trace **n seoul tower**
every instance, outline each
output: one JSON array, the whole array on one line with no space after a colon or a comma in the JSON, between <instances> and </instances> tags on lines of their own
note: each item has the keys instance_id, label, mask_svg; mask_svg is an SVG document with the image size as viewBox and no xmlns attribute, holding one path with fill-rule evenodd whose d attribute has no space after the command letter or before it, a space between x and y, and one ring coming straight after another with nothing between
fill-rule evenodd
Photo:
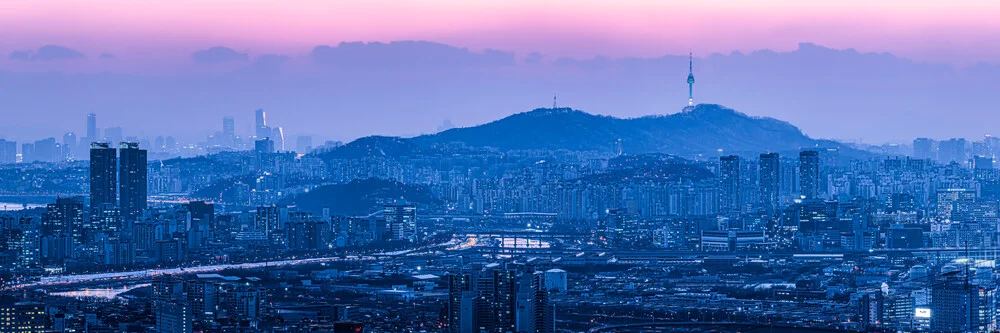
<instances>
[{"instance_id":1,"label":"n seoul tower","mask_svg":"<svg viewBox=\"0 0 1000 333\"><path fill-rule=\"evenodd\" d=\"M695 80L693 73L693 53L689 53L689 74L687 78L687 82L689 86L689 107L694 107L693 98L693 87Z\"/></svg>"}]
</instances>

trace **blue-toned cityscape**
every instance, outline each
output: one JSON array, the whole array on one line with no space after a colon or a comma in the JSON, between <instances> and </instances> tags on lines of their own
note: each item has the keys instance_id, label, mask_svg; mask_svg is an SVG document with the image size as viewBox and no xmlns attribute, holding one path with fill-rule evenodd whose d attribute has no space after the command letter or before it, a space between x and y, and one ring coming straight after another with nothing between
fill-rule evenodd
<instances>
[{"instance_id":1,"label":"blue-toned cityscape","mask_svg":"<svg viewBox=\"0 0 1000 333\"><path fill-rule=\"evenodd\" d=\"M438 0L434 11L413 3L398 5L247 2L246 9L217 0L182 8L172 4L67 4L66 8L0 5L0 29L13 28L8 59L0 60L0 145L0 333L69 332L343 332L540 333L577 332L1000 332L1000 138L981 132L995 124L995 68L988 53L933 48L911 33L929 27L908 21L930 12L865 6L857 15L894 14L895 24L874 41L902 38L914 45L887 43L883 51L868 37L855 39L878 53L800 43L795 51L720 52L717 42L688 39L718 37L745 49L740 29L757 44L771 46L770 33L797 36L794 26L826 31L825 21L803 23L790 12L830 19L847 6L750 5L724 1L702 6L627 0L620 4L553 2L578 19L625 15L636 22L596 20L614 42L569 39L554 47L555 36L587 38L587 25L565 18L544 30L528 20L549 8L516 0L509 7ZM424 41L354 42L317 46L304 57L261 52L280 39L228 18L220 12L243 18L282 17L290 45L323 26L370 39L433 37L476 45L479 37L510 47L551 47L552 55L460 47ZM661 50L625 38L657 29L645 14L690 9L695 16L716 12L752 11L772 19L789 24L758 37L762 17L711 32L642 37L651 42L672 42ZM179 63L155 50L176 50L189 42L216 43L216 38L229 43L247 42L249 52L220 46L196 51ZM94 56L58 44L23 50L40 37L114 50ZM162 49L140 47L123 26L163 39ZM572 46L602 49L616 56L582 60L557 55L583 52ZM201 21L252 29L232 36L224 30L196 31ZM54 22L48 29L4 13L4 9ZM67 9L80 10L86 21L56 20ZM163 31L149 27L157 22L189 22ZM522 22L538 29L534 38L513 27ZM88 31L95 39L72 39L74 27ZM109 8L107 26L90 20ZM408 22L423 14L443 22ZM345 22L326 26L324 12ZM973 22L975 7L959 1ZM1000 7L982 3L985 12L1000 13ZM357 20L378 16L378 27ZM467 21L470 13L480 14L484 22ZM426 119L443 124L427 131ZM472 31L453 32L446 22ZM979 41L977 34L953 43Z\"/></svg>"}]
</instances>

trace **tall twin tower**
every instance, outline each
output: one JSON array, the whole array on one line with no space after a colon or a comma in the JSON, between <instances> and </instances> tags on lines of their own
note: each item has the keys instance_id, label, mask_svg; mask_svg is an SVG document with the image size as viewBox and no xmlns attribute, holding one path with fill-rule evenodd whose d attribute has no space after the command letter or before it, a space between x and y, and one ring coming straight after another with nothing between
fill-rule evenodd
<instances>
[{"instance_id":1,"label":"tall twin tower","mask_svg":"<svg viewBox=\"0 0 1000 333\"><path fill-rule=\"evenodd\" d=\"M111 212L120 214L123 221L133 222L142 215L147 206L147 151L139 148L139 144L135 142L121 142L118 151L105 142L92 142L90 152L90 210L92 218L101 217Z\"/></svg>"}]
</instances>

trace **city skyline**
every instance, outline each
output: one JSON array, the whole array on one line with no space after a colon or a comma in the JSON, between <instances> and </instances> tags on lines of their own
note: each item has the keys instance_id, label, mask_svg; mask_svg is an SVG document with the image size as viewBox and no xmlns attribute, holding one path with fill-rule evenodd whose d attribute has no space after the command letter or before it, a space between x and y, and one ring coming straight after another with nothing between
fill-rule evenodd
<instances>
[{"instance_id":1,"label":"city skyline","mask_svg":"<svg viewBox=\"0 0 1000 333\"><path fill-rule=\"evenodd\" d=\"M0 232L0 332L204 332L453 333L692 332L1000 332L1000 156L996 87L1000 87L999 3L979 0L937 1L648 0L372 1L177 0L136 2L44 0L0 3Z\"/></svg>"}]
</instances>

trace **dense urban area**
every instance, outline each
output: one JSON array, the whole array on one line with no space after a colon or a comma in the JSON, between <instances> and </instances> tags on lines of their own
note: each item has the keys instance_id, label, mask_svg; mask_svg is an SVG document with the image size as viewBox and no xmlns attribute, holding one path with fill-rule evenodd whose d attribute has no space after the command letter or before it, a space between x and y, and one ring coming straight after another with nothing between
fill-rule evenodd
<instances>
[{"instance_id":1,"label":"dense urban area","mask_svg":"<svg viewBox=\"0 0 1000 333\"><path fill-rule=\"evenodd\" d=\"M607 332L668 330L685 332L820 331L994 331L997 327L996 268L1000 215L1000 171L992 165L1000 150L1000 139L987 136L980 141L915 139L911 146L858 146L818 140L786 151L713 151L684 155L654 153L621 139L601 143L593 149L531 148L531 137L519 148L496 148L468 138L477 129L515 136L501 127L525 117L531 122L565 124L603 118L554 105L478 127L413 138L367 137L345 144L330 142L313 148L310 137L299 137L294 148L286 144L281 128L268 124L263 110L256 111L255 134L237 136L232 118L222 119L223 129L199 143L179 144L172 139L123 137L121 128L97 129L97 115L88 115L86 136L0 144L0 189L2 210L0 332ZM682 119L727 117L752 122L764 122L715 105L696 105L670 117Z\"/></svg>"}]
</instances>

